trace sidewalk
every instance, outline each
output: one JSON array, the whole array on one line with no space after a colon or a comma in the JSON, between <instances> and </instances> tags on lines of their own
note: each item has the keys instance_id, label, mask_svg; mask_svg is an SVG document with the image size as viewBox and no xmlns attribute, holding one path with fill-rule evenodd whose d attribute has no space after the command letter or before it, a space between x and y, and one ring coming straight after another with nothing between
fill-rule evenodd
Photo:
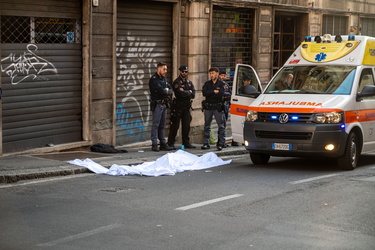
<instances>
[{"instance_id":1,"label":"sidewalk","mask_svg":"<svg viewBox=\"0 0 375 250\"><path fill-rule=\"evenodd\" d=\"M153 161L169 152L176 152L174 151L163 151L157 152L151 151L151 146L146 146L148 147L125 148L129 153L119 153L113 154L101 153L97 153L89 151L74 151L28 155L10 156L0 157L0 183L10 183L28 179L35 179L56 176L70 175L90 172L86 168L73 165L67 163L68 161L78 159L85 160L83 159L89 158L105 167L109 167L114 164L123 165L131 165L140 164L144 162ZM211 149L206 150L202 150L200 144L195 144L196 149L186 149L187 152L200 156L208 152L214 152L220 157L244 154L248 154L247 150L242 146L230 146L221 151L217 151L216 147L211 144ZM181 145L176 144L176 147Z\"/></svg>"}]
</instances>

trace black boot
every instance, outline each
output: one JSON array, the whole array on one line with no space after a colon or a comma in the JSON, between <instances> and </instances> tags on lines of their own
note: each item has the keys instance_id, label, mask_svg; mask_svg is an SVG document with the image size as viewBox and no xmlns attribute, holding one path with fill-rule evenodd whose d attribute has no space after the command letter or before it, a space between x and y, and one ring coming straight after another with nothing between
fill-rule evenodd
<instances>
[{"instance_id":1,"label":"black boot","mask_svg":"<svg viewBox=\"0 0 375 250\"><path fill-rule=\"evenodd\" d=\"M173 150L173 148L169 146L169 145L165 143L161 143L159 149L165 151L169 151Z\"/></svg>"},{"instance_id":2,"label":"black boot","mask_svg":"<svg viewBox=\"0 0 375 250\"><path fill-rule=\"evenodd\" d=\"M189 143L186 144L184 144L184 147L188 149L193 149L197 147Z\"/></svg>"},{"instance_id":3,"label":"black boot","mask_svg":"<svg viewBox=\"0 0 375 250\"><path fill-rule=\"evenodd\" d=\"M159 152L159 149L157 144L152 144L152 151Z\"/></svg>"}]
</instances>

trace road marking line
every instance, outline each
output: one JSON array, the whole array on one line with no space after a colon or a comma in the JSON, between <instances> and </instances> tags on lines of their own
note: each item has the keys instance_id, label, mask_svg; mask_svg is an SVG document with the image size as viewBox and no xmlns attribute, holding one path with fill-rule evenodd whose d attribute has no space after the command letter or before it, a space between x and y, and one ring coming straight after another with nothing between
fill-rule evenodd
<instances>
[{"instance_id":1,"label":"road marking line","mask_svg":"<svg viewBox=\"0 0 375 250\"><path fill-rule=\"evenodd\" d=\"M119 224L113 224L111 225L100 227L96 229L84 232L66 237L56 240L40 244L36 245L38 246L43 247L49 247L75 240L90 236L117 228L123 226Z\"/></svg>"},{"instance_id":2,"label":"road marking line","mask_svg":"<svg viewBox=\"0 0 375 250\"><path fill-rule=\"evenodd\" d=\"M375 176L371 176L373 177L366 177L357 179L357 180L364 181L370 181L375 182Z\"/></svg>"},{"instance_id":3,"label":"road marking line","mask_svg":"<svg viewBox=\"0 0 375 250\"><path fill-rule=\"evenodd\" d=\"M91 173L88 173L84 174L78 174L66 176L53 177L49 177L32 181L23 180L27 182L22 183L10 184L6 184L0 185L0 189L5 188L21 186L29 185L33 184L37 184L47 182L59 180L62 180L76 178L84 177L89 176L94 174Z\"/></svg>"},{"instance_id":4,"label":"road marking line","mask_svg":"<svg viewBox=\"0 0 375 250\"><path fill-rule=\"evenodd\" d=\"M174 210L181 210L183 211L199 207L222 201L239 197L243 196L245 194L233 194L235 195L231 195L206 201L197 203L182 207L177 208Z\"/></svg>"},{"instance_id":5,"label":"road marking line","mask_svg":"<svg viewBox=\"0 0 375 250\"><path fill-rule=\"evenodd\" d=\"M312 181L321 179L326 178L327 178L339 175L340 174L329 174L331 175L326 175L310 178L300 180L291 182L288 183L295 185L293 184L299 184Z\"/></svg>"}]
</instances>

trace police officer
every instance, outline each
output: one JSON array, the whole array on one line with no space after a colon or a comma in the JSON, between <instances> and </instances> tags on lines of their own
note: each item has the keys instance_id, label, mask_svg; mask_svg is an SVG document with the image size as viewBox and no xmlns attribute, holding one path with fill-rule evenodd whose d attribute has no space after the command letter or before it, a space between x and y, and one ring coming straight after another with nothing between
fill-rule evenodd
<instances>
[{"instance_id":1,"label":"police officer","mask_svg":"<svg viewBox=\"0 0 375 250\"><path fill-rule=\"evenodd\" d=\"M225 142L225 118L223 104L224 87L224 83L218 78L219 72L218 68L214 67L209 69L209 73L211 80L207 81L204 85L202 91L203 95L206 99L202 102L202 106L204 113L204 134L203 145L200 149L209 149L210 147L209 143L212 118L214 116L218 126L218 138L217 149L222 150L224 146Z\"/></svg>"},{"instance_id":2,"label":"police officer","mask_svg":"<svg viewBox=\"0 0 375 250\"><path fill-rule=\"evenodd\" d=\"M167 67L166 63L159 62L157 65L157 72L150 77L149 83L149 87L151 95L150 106L153 113L151 133L152 149L153 151L166 150L172 150L166 142L164 135L164 130L166 119L167 107L171 97L172 93L172 89L165 76L167 72ZM160 146L158 149L158 139L160 142Z\"/></svg>"},{"instance_id":3,"label":"police officer","mask_svg":"<svg viewBox=\"0 0 375 250\"><path fill-rule=\"evenodd\" d=\"M223 96L224 112L226 120L226 121L228 120L230 104L230 100L232 92L230 87L229 84L225 82L227 75L225 71L220 71L219 75L219 79L224 82L224 92Z\"/></svg>"},{"instance_id":4,"label":"police officer","mask_svg":"<svg viewBox=\"0 0 375 250\"><path fill-rule=\"evenodd\" d=\"M232 92L232 87L227 83L224 81L228 78L227 77L226 71L220 71L219 76L219 78L223 81L226 86L225 85L224 98L223 96L224 102L224 109L226 121L227 122L229 116L230 106L230 100ZM233 140L232 139L231 145L234 146L238 146L241 145L237 142ZM229 145L225 144L224 143L224 147L226 147Z\"/></svg>"},{"instance_id":5,"label":"police officer","mask_svg":"<svg viewBox=\"0 0 375 250\"><path fill-rule=\"evenodd\" d=\"M181 120L182 128L182 145L184 145L184 148L197 148L190 143L189 133L190 131L190 125L192 118L191 113L192 101L195 97L195 89L193 83L187 79L188 72L188 68L185 64L179 68L180 74L174 81L172 85L173 91L175 95L176 99L173 99L171 111L171 125L169 134L168 139L168 145L174 149L175 149L174 144L180 122Z\"/></svg>"},{"instance_id":6,"label":"police officer","mask_svg":"<svg viewBox=\"0 0 375 250\"><path fill-rule=\"evenodd\" d=\"M219 74L219 78L224 84L223 104L225 119L225 127L226 129L228 119L229 117L230 106L230 102L232 91L228 83L225 82L225 81L227 77L226 71L220 71ZM229 146L225 143L223 146L224 146L225 148Z\"/></svg>"}]
</instances>

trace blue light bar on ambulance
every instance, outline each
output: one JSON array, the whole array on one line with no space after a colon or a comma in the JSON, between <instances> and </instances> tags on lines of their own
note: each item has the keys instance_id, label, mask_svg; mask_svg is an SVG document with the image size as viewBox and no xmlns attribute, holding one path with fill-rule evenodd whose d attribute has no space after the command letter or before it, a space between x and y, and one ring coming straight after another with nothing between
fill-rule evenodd
<instances>
[{"instance_id":1,"label":"blue light bar on ambulance","mask_svg":"<svg viewBox=\"0 0 375 250\"><path fill-rule=\"evenodd\" d=\"M271 119L276 120L279 118L277 115L271 115L270 119L271 117ZM290 119L295 121L299 119L299 117L297 116L291 116L291 118Z\"/></svg>"},{"instance_id":2,"label":"blue light bar on ambulance","mask_svg":"<svg viewBox=\"0 0 375 250\"><path fill-rule=\"evenodd\" d=\"M335 37L335 41L339 43L343 42L342 41L342 37L340 35L336 35Z\"/></svg>"},{"instance_id":3,"label":"blue light bar on ambulance","mask_svg":"<svg viewBox=\"0 0 375 250\"><path fill-rule=\"evenodd\" d=\"M323 42L324 39L322 39L322 37L319 36L315 36L314 39L314 40L316 43L320 43ZM340 35L336 35L334 41L338 42L336 43L341 43L343 40L341 36ZM305 36L304 38L304 42L310 42L312 41L312 37L310 36ZM355 41L355 35L348 35L348 41ZM329 34L323 36L323 37L324 38L324 36L329 36L327 35Z\"/></svg>"},{"instance_id":4,"label":"blue light bar on ambulance","mask_svg":"<svg viewBox=\"0 0 375 250\"><path fill-rule=\"evenodd\" d=\"M319 36L315 36L314 41L317 43L321 43L322 42L322 38Z\"/></svg>"}]
</instances>

